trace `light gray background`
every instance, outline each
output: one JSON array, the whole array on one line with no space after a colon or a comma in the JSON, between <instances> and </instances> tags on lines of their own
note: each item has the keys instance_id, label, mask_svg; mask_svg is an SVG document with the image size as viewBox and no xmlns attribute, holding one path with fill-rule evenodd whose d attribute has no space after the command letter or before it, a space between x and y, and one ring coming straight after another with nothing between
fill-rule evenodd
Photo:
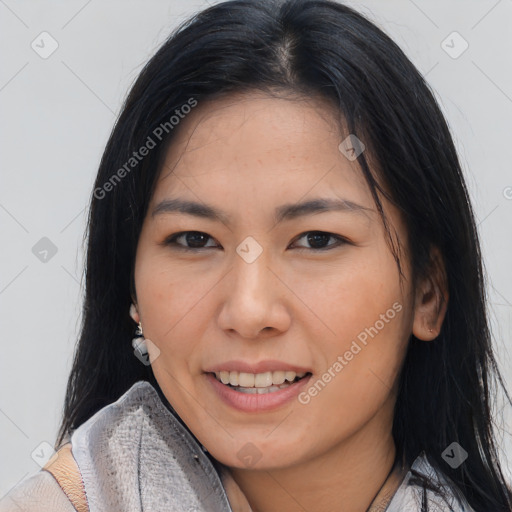
<instances>
[{"instance_id":1,"label":"light gray background","mask_svg":"<svg viewBox=\"0 0 512 512\"><path fill-rule=\"evenodd\" d=\"M38 470L37 453L43 465L50 453L45 442L52 446L55 438L79 323L81 297L82 241L87 203L100 157L125 94L145 62L177 23L207 3L178 0L165 1L117 0L29 1L0 0L0 35L3 62L0 69L1 155L0 221L2 236L0 287L0 310L3 342L0 360L0 497L19 481ZM512 0L477 0L367 0L347 3L365 13L393 37L433 86L453 131L477 215L489 280L492 325L499 362L511 389L512 365L510 354L512 303L512 275L510 268L512 249L512 149L510 120L512 113ZM455 60L440 45L455 30L470 44L467 50ZM31 47L32 40L41 46L39 33L47 31L60 45L53 54L44 60ZM45 264L31 250L42 237L48 237L58 250ZM511 435L506 435L501 444L512 463ZM512 413L509 407L501 425L511 431ZM461 41L451 38L446 43L459 51ZM512 472L512 464L505 461L509 476Z\"/></svg>"}]
</instances>

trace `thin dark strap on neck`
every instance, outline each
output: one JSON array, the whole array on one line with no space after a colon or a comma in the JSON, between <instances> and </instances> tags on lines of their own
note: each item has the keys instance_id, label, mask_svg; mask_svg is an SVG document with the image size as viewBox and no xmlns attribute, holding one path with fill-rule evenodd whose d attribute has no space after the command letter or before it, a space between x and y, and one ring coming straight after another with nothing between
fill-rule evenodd
<instances>
[{"instance_id":1,"label":"thin dark strap on neck","mask_svg":"<svg viewBox=\"0 0 512 512\"><path fill-rule=\"evenodd\" d=\"M371 503L366 512L385 512L387 509L392 499L403 480L407 472L407 467L396 458L386 478Z\"/></svg>"}]
</instances>

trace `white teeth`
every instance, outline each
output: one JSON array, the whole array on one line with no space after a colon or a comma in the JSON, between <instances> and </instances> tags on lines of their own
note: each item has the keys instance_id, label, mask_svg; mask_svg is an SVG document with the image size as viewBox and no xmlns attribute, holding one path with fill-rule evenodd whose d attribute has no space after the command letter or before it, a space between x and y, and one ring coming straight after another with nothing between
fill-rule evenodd
<instances>
[{"instance_id":1,"label":"white teeth","mask_svg":"<svg viewBox=\"0 0 512 512\"><path fill-rule=\"evenodd\" d=\"M256 374L255 377L254 382L254 386L257 388L262 388L271 386L273 382L272 376L272 372L266 372L264 373Z\"/></svg>"},{"instance_id":2,"label":"white teeth","mask_svg":"<svg viewBox=\"0 0 512 512\"><path fill-rule=\"evenodd\" d=\"M248 373L240 372L238 378L238 385L244 387L254 387L255 377L255 375L253 374Z\"/></svg>"},{"instance_id":3,"label":"white teeth","mask_svg":"<svg viewBox=\"0 0 512 512\"><path fill-rule=\"evenodd\" d=\"M292 371L286 371L285 374L285 379L291 382L292 381L295 379L296 375L296 373Z\"/></svg>"},{"instance_id":4,"label":"white teeth","mask_svg":"<svg viewBox=\"0 0 512 512\"><path fill-rule=\"evenodd\" d=\"M243 393L252 394L262 394L271 393L279 390L285 387L289 386L289 384L283 384L285 385L277 386L272 386L263 388L263 387L260 388L256 387L250 388L238 387L234 388L235 390Z\"/></svg>"},{"instance_id":5,"label":"white teeth","mask_svg":"<svg viewBox=\"0 0 512 512\"><path fill-rule=\"evenodd\" d=\"M239 376L238 372L232 371L229 374L229 384L233 386L238 386L239 384Z\"/></svg>"},{"instance_id":6,"label":"white teeth","mask_svg":"<svg viewBox=\"0 0 512 512\"><path fill-rule=\"evenodd\" d=\"M272 383L275 385L279 385L285 382L285 372L283 371L276 371L272 373Z\"/></svg>"},{"instance_id":7,"label":"white teeth","mask_svg":"<svg viewBox=\"0 0 512 512\"><path fill-rule=\"evenodd\" d=\"M297 373L293 371L278 371L255 374L233 371L221 371L215 373L216 379L220 381L224 384L228 384L234 387L251 388L255 389L254 393L267 392L266 390L276 387L276 391L282 385L288 385L296 379L296 377L301 378L305 376L306 372ZM246 391L251 393L254 391Z\"/></svg>"}]
</instances>

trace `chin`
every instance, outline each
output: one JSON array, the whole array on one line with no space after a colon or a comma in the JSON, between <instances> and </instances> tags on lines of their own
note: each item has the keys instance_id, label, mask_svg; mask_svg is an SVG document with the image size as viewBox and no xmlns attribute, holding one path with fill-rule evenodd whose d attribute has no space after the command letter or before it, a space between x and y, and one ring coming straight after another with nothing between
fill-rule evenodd
<instances>
[{"instance_id":1,"label":"chin","mask_svg":"<svg viewBox=\"0 0 512 512\"><path fill-rule=\"evenodd\" d=\"M215 450L210 451L210 454L217 460L228 467L249 470L273 470L284 469L298 464L300 454L297 453L297 444L291 443L282 444L278 442L270 443L264 436L259 439L253 438L253 441L234 441L235 446L225 447L218 446Z\"/></svg>"}]
</instances>

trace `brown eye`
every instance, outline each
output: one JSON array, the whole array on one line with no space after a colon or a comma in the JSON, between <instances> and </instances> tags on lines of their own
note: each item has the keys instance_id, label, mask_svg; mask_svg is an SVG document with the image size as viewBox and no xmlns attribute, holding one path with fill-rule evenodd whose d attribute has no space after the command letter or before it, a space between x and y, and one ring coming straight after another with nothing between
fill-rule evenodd
<instances>
[{"instance_id":1,"label":"brown eye","mask_svg":"<svg viewBox=\"0 0 512 512\"><path fill-rule=\"evenodd\" d=\"M345 239L337 235L331 233L319 231L311 231L301 234L297 239L305 238L310 247L301 247L301 249L320 250L329 250L330 248L337 247L347 242ZM329 239L334 239L336 242L328 244Z\"/></svg>"},{"instance_id":2,"label":"brown eye","mask_svg":"<svg viewBox=\"0 0 512 512\"><path fill-rule=\"evenodd\" d=\"M195 231L187 231L175 234L166 239L165 245L170 245L177 246L177 248L188 249L192 250L205 248L212 247L211 245L209 246L205 244L209 239L214 240L209 235L203 232Z\"/></svg>"}]
</instances>

